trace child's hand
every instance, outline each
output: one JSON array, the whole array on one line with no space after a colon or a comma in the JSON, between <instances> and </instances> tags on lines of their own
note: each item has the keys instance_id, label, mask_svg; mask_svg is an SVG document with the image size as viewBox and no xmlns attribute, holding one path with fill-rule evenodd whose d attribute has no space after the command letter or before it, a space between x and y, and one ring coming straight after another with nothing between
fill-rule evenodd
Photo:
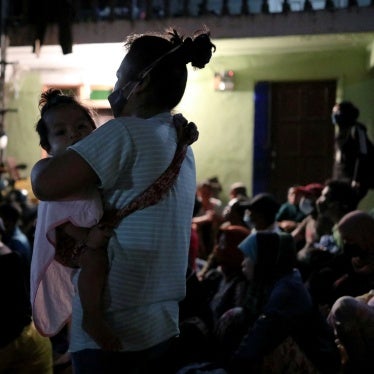
<instances>
[{"instance_id":1,"label":"child's hand","mask_svg":"<svg viewBox=\"0 0 374 374\"><path fill-rule=\"evenodd\" d=\"M110 228L107 226L99 224L97 224L90 229L86 239L85 244L89 247L93 248L97 248L105 246L107 246L109 239L113 232L112 228Z\"/></svg>"},{"instance_id":2,"label":"child's hand","mask_svg":"<svg viewBox=\"0 0 374 374\"><path fill-rule=\"evenodd\" d=\"M181 114L176 114L173 116L173 120L174 126L175 126L177 131L178 143L182 142L182 143L190 145L195 142L198 138L199 137L199 133L196 125L192 122L188 122L186 118Z\"/></svg>"}]
</instances>

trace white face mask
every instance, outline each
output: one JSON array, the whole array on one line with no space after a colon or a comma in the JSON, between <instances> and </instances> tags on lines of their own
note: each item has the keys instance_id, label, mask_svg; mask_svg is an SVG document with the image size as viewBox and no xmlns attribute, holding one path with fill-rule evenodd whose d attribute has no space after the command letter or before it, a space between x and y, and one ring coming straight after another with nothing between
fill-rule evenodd
<instances>
[{"instance_id":1,"label":"white face mask","mask_svg":"<svg viewBox=\"0 0 374 374\"><path fill-rule=\"evenodd\" d=\"M302 197L299 203L299 207L300 211L306 215L307 215L311 214L314 209L314 206L312 202L309 198L303 197Z\"/></svg>"},{"instance_id":2,"label":"white face mask","mask_svg":"<svg viewBox=\"0 0 374 374\"><path fill-rule=\"evenodd\" d=\"M123 109L127 102L127 100L124 96L123 89L116 89L108 96L108 100L110 104L114 117L118 117L120 116Z\"/></svg>"},{"instance_id":3,"label":"white face mask","mask_svg":"<svg viewBox=\"0 0 374 374\"><path fill-rule=\"evenodd\" d=\"M248 209L246 209L244 215L243 220L247 227L251 229L254 227L253 221L251 219L251 215Z\"/></svg>"},{"instance_id":4,"label":"white face mask","mask_svg":"<svg viewBox=\"0 0 374 374\"><path fill-rule=\"evenodd\" d=\"M142 81L129 81L124 87L116 89L108 96L108 100L110 104L114 117L118 117L122 115L121 114L130 97L131 97L141 82ZM126 94L127 90L128 92L126 96Z\"/></svg>"}]
</instances>

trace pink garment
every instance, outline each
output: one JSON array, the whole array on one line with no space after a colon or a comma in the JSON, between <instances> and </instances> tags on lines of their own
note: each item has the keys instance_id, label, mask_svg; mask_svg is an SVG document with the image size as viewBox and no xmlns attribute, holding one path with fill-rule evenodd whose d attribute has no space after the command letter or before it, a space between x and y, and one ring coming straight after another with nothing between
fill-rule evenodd
<instances>
[{"instance_id":1,"label":"pink garment","mask_svg":"<svg viewBox=\"0 0 374 374\"><path fill-rule=\"evenodd\" d=\"M68 268L54 260L55 250L55 227L69 221L76 226L90 228L98 222L103 213L100 193L96 192L85 200L39 202L38 213L31 266L31 281L30 285L32 310L34 323L38 331L45 336L53 336L60 330L71 317L72 309L72 299L76 291L72 280L78 269Z\"/></svg>"}]
</instances>

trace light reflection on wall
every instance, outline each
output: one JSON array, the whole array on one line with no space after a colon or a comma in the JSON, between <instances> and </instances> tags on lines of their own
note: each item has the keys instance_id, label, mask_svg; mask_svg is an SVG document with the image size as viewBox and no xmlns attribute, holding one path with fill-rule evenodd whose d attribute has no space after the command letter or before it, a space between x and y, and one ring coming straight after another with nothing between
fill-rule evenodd
<instances>
[{"instance_id":1,"label":"light reflection on wall","mask_svg":"<svg viewBox=\"0 0 374 374\"><path fill-rule=\"evenodd\" d=\"M114 85L116 78L116 72L126 52L122 43L108 43L104 44L85 44L73 46L73 53L65 55L61 55L60 46L42 46L39 58L32 51L32 47L9 47L7 51L7 61L20 62L16 67L22 71L30 71L39 72L41 76L41 81L46 85L65 85L68 81L69 85L82 86L81 94L89 96L90 92L89 85ZM11 80L15 76L11 65L6 72L6 81ZM21 74L18 70L17 75Z\"/></svg>"}]
</instances>

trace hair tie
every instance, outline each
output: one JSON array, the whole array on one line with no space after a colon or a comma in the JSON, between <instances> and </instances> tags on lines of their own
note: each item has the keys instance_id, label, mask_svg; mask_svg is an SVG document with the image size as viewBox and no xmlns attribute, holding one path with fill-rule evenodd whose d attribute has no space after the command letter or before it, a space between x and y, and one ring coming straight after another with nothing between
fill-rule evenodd
<instances>
[{"instance_id":1,"label":"hair tie","mask_svg":"<svg viewBox=\"0 0 374 374\"><path fill-rule=\"evenodd\" d=\"M189 37L187 37L183 42L181 48L181 57L184 64L186 64L190 63L193 59L193 40Z\"/></svg>"}]
</instances>

